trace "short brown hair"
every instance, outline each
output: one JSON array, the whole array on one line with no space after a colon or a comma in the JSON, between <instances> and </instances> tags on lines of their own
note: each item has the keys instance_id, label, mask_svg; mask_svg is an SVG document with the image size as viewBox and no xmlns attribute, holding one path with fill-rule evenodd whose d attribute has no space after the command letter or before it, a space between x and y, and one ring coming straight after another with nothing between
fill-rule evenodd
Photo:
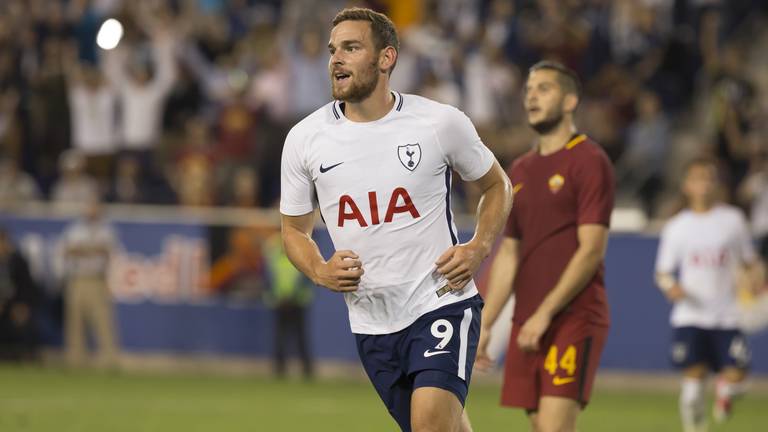
<instances>
[{"instance_id":1,"label":"short brown hair","mask_svg":"<svg viewBox=\"0 0 768 432\"><path fill-rule=\"evenodd\" d=\"M718 160L710 156L706 155L700 155L688 160L684 166L684 174L687 175L693 167L704 167L713 168L717 175L719 175L719 164Z\"/></svg>"},{"instance_id":2,"label":"short brown hair","mask_svg":"<svg viewBox=\"0 0 768 432\"><path fill-rule=\"evenodd\" d=\"M374 45L377 50L381 50L389 46L393 47L399 54L399 41L396 29L393 22L385 15L367 8L353 7L341 10L334 18L332 22L333 28L343 21L368 21L371 26ZM394 68L394 64L389 70L390 74Z\"/></svg>"},{"instance_id":3,"label":"short brown hair","mask_svg":"<svg viewBox=\"0 0 768 432\"><path fill-rule=\"evenodd\" d=\"M579 97L581 92L581 86L580 81L576 72L561 63L554 61L545 60L537 63L530 67L529 71L529 75L538 70L551 70L558 73L558 81L559 83L566 93L572 93Z\"/></svg>"}]
</instances>

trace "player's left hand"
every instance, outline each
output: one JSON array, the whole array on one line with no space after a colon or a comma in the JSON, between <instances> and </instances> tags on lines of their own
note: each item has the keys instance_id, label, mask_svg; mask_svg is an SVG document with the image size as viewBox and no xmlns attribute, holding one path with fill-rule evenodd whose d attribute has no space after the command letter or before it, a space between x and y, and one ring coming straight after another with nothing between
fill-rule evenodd
<instances>
[{"instance_id":1,"label":"player's left hand","mask_svg":"<svg viewBox=\"0 0 768 432\"><path fill-rule=\"evenodd\" d=\"M518 335L517 342L521 350L525 352L534 352L539 350L539 345L541 338L548 328L551 322L551 318L547 315L537 311L523 325Z\"/></svg>"},{"instance_id":2,"label":"player's left hand","mask_svg":"<svg viewBox=\"0 0 768 432\"><path fill-rule=\"evenodd\" d=\"M470 280L482 261L488 255L482 248L470 242L463 244L455 245L446 250L436 261L437 271L447 279L449 287L453 290L461 290Z\"/></svg>"}]
</instances>

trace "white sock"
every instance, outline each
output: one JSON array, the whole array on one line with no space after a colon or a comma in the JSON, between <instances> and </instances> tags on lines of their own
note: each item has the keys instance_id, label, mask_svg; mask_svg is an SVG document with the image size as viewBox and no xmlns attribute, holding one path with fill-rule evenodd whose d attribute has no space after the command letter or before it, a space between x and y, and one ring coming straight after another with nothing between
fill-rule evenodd
<instances>
[{"instance_id":1,"label":"white sock","mask_svg":"<svg viewBox=\"0 0 768 432\"><path fill-rule=\"evenodd\" d=\"M716 395L718 399L726 399L730 400L736 397L743 395L746 391L746 387L745 383L741 382L731 382L721 379L716 386Z\"/></svg>"},{"instance_id":2,"label":"white sock","mask_svg":"<svg viewBox=\"0 0 768 432\"><path fill-rule=\"evenodd\" d=\"M691 378L683 378L681 386L681 390L679 404L680 415L682 422L684 431L696 430L702 426L706 419L704 393L704 380Z\"/></svg>"}]
</instances>

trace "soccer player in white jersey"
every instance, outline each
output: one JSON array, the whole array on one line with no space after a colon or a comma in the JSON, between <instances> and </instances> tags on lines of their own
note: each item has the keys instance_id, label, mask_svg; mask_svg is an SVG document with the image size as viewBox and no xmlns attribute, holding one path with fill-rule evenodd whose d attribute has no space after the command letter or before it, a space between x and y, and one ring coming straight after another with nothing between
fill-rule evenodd
<instances>
[{"instance_id":1,"label":"soccer player in white jersey","mask_svg":"<svg viewBox=\"0 0 768 432\"><path fill-rule=\"evenodd\" d=\"M361 7L342 10L334 19L329 44L329 70L334 100L298 123L287 136L282 157L280 206L284 244L290 260L315 283L344 295L362 364L382 400L403 431L468 431L472 429L463 411L478 340L481 301L472 277L500 231L512 204L511 186L502 168L480 139L468 118L455 108L413 95L403 95L389 89L389 76L396 63L399 46L395 27L386 16ZM451 170L482 190L474 236L468 243L459 244L450 206ZM331 259L324 260L311 236L316 208L325 221L336 250Z\"/></svg>"},{"instance_id":2,"label":"soccer player in white jersey","mask_svg":"<svg viewBox=\"0 0 768 432\"><path fill-rule=\"evenodd\" d=\"M714 415L716 421L723 421L731 414L732 399L742 393L750 356L745 338L739 329L740 314L737 302L736 275L739 270L745 270L752 288L757 291L762 285L762 270L753 245L745 218L740 209L717 202L719 184L716 163L706 158L698 158L688 164L681 190L687 201L687 207L671 219L663 229L656 264L656 281L665 296L674 304L671 319L674 335L671 354L672 361L683 373L679 409L685 432L703 431L707 428L704 391L706 375L711 371L718 374Z\"/></svg>"}]
</instances>

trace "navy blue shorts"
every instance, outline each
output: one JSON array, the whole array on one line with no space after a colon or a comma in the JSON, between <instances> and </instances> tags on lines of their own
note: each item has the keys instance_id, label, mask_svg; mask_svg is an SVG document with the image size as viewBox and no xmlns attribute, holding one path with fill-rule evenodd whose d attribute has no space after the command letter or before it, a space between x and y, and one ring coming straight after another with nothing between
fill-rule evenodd
<instances>
[{"instance_id":1,"label":"navy blue shorts","mask_svg":"<svg viewBox=\"0 0 768 432\"><path fill-rule=\"evenodd\" d=\"M704 329L696 327L680 327L674 329L673 341L671 353L671 358L674 365L679 368L685 368L698 364L706 364L714 371L718 371L725 367L734 367L742 369L748 369L750 361L750 351L745 337L740 330L732 329Z\"/></svg>"},{"instance_id":2,"label":"navy blue shorts","mask_svg":"<svg viewBox=\"0 0 768 432\"><path fill-rule=\"evenodd\" d=\"M466 399L480 332L480 313L483 306L482 298L478 295L469 299L446 306L423 315L408 327L396 333L380 335L356 334L358 352L367 374L391 415L397 422L403 431L410 431L410 413L411 395L414 389L421 387L436 387L453 392L463 405Z\"/></svg>"}]
</instances>

